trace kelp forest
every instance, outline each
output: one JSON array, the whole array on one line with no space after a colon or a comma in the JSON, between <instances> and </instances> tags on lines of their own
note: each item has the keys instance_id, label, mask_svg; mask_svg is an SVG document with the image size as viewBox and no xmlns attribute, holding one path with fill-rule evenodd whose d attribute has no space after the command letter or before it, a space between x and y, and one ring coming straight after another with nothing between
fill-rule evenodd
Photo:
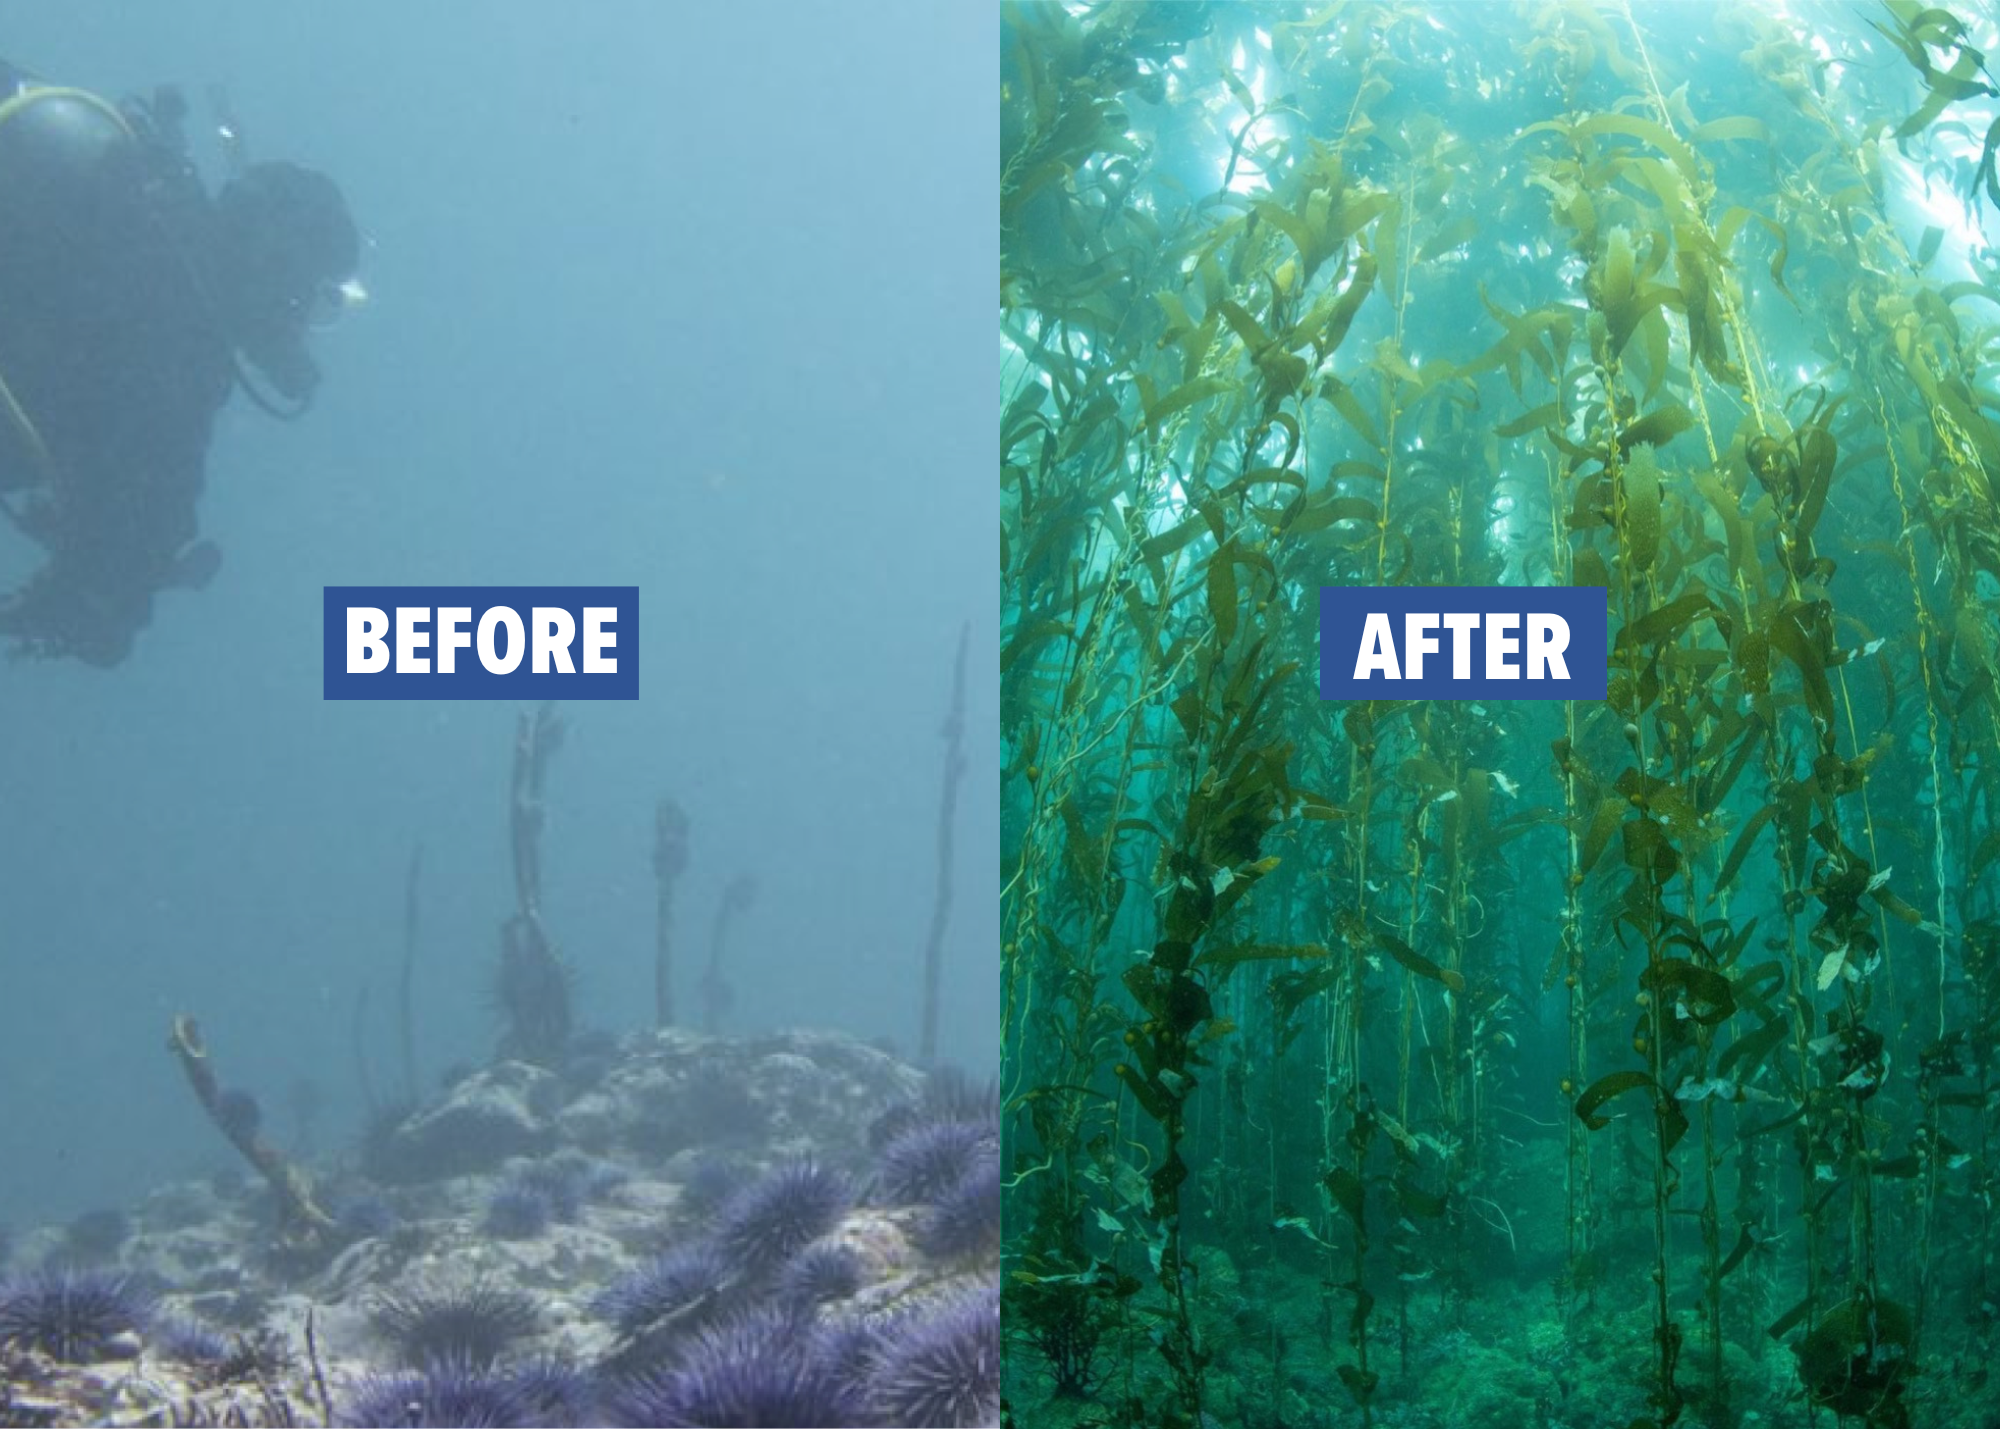
<instances>
[{"instance_id":1,"label":"kelp forest","mask_svg":"<svg viewBox=\"0 0 2000 1429\"><path fill-rule=\"evenodd\" d=\"M2000 998L2000 259L2000 35L1992 10L1915 4L1415 3L1110 3L1010 3L1001 12L1001 379L1006 1414L1033 1426L1987 1426L2000 1422L1993 1251ZM1320 701L1317 594L1322 586L1601 586L1610 608L1609 694L1604 701Z\"/></svg>"}]
</instances>

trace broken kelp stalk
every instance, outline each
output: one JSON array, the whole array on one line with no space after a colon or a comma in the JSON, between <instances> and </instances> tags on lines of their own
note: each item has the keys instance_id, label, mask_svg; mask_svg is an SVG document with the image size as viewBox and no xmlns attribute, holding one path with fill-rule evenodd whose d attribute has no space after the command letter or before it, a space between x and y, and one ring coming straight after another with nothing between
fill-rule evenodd
<instances>
[{"instance_id":1,"label":"broken kelp stalk","mask_svg":"<svg viewBox=\"0 0 2000 1429\"><path fill-rule=\"evenodd\" d=\"M689 861L689 819L673 799L662 798L656 807L655 842L653 853L653 866L657 882L655 971L656 1027L666 1027L673 1023L675 1015L671 968L672 911L675 888Z\"/></svg>"},{"instance_id":2,"label":"broken kelp stalk","mask_svg":"<svg viewBox=\"0 0 2000 1429\"><path fill-rule=\"evenodd\" d=\"M286 1237L310 1244L336 1229L333 1221L316 1203L309 1175L261 1136L257 1118L245 1093L226 1092L217 1081L197 1024L190 1016L178 1015L173 1020L169 1043L204 1111L241 1154L265 1179L279 1202L279 1223Z\"/></svg>"},{"instance_id":3,"label":"broken kelp stalk","mask_svg":"<svg viewBox=\"0 0 2000 1429\"><path fill-rule=\"evenodd\" d=\"M558 1067L566 1054L572 1030L571 970L550 944L538 919L516 915L508 919L502 929L502 952L493 996L507 1023L499 1047L499 1056L547 1068Z\"/></svg>"},{"instance_id":4,"label":"broken kelp stalk","mask_svg":"<svg viewBox=\"0 0 2000 1429\"><path fill-rule=\"evenodd\" d=\"M516 889L516 910L502 928L502 951L495 984L495 1000L508 1024L501 1043L501 1055L548 1067L561 1061L571 1033L570 972L548 938L539 913L541 881L540 838L544 820L543 790L549 761L560 746L563 728L550 701L518 720L510 799L510 837Z\"/></svg>"},{"instance_id":5,"label":"broken kelp stalk","mask_svg":"<svg viewBox=\"0 0 2000 1429\"><path fill-rule=\"evenodd\" d=\"M749 909L755 901L757 882L753 874L740 874L726 886L713 926L709 965L701 983L703 1002L703 1031L712 1035L719 1031L720 1020L733 1003L733 990L722 974L723 956L730 925L739 914Z\"/></svg>"},{"instance_id":6,"label":"broken kelp stalk","mask_svg":"<svg viewBox=\"0 0 2000 1429\"><path fill-rule=\"evenodd\" d=\"M928 1067L936 1064L941 973L944 938L952 900L953 837L957 791L966 766L963 750L965 719L965 677L970 628L969 622L961 626L955 660L950 711L940 733L947 743L936 846L937 854L936 892L924 953L919 1064Z\"/></svg>"},{"instance_id":7,"label":"broken kelp stalk","mask_svg":"<svg viewBox=\"0 0 2000 1429\"><path fill-rule=\"evenodd\" d=\"M545 815L543 791L549 761L561 744L564 726L555 713L555 702L543 702L533 713L519 716L511 787L510 814L511 844L519 915L525 918L538 918L541 883L540 837Z\"/></svg>"}]
</instances>

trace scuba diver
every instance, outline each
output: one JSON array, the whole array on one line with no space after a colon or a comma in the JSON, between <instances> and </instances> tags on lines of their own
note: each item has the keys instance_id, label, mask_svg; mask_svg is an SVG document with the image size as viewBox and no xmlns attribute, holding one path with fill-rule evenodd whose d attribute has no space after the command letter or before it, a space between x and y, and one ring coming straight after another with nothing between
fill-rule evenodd
<instances>
[{"instance_id":1,"label":"scuba diver","mask_svg":"<svg viewBox=\"0 0 2000 1429\"><path fill-rule=\"evenodd\" d=\"M295 417L309 405L320 376L305 339L358 293L359 235L337 187L321 173L287 163L242 163L212 198L188 154L182 130L187 105L172 88L119 106L80 90L48 86L0 60L0 513L47 556L22 589L0 597L0 635L17 638L16 654L73 658L104 668L124 660L160 589L204 586L221 561L214 544L198 539L196 510L214 418L238 386L274 416Z\"/></svg>"}]
</instances>

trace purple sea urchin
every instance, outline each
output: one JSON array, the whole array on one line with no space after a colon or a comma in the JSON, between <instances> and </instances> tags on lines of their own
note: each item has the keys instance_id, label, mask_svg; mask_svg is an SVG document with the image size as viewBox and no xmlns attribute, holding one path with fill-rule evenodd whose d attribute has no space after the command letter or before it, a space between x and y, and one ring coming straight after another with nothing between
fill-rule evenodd
<instances>
[{"instance_id":1,"label":"purple sea urchin","mask_svg":"<svg viewBox=\"0 0 2000 1429\"><path fill-rule=\"evenodd\" d=\"M362 1381L341 1407L340 1423L352 1426L422 1425L437 1429L498 1429L502 1426L526 1426L564 1422L539 1415L537 1406L519 1376L499 1374L459 1362L445 1362L411 1372L370 1377Z\"/></svg>"},{"instance_id":2,"label":"purple sea urchin","mask_svg":"<svg viewBox=\"0 0 2000 1429\"><path fill-rule=\"evenodd\" d=\"M860 1257L848 1247L831 1243L806 1247L786 1265L780 1277L779 1298L789 1304L805 1307L849 1297L861 1288L864 1280L864 1268Z\"/></svg>"},{"instance_id":3,"label":"purple sea urchin","mask_svg":"<svg viewBox=\"0 0 2000 1429\"><path fill-rule=\"evenodd\" d=\"M222 1129L234 1140L247 1140L256 1136L262 1127L263 1117L261 1105L253 1093L237 1088L226 1088L217 1097L215 1116Z\"/></svg>"},{"instance_id":4,"label":"purple sea urchin","mask_svg":"<svg viewBox=\"0 0 2000 1429\"><path fill-rule=\"evenodd\" d=\"M522 1398L528 1411L527 1424L557 1426L598 1422L591 1416L597 1393L591 1377L572 1364L556 1358L537 1358L515 1369L508 1377L512 1387Z\"/></svg>"},{"instance_id":5,"label":"purple sea urchin","mask_svg":"<svg viewBox=\"0 0 2000 1429\"><path fill-rule=\"evenodd\" d=\"M552 1219L565 1223L575 1220L582 1210L586 1194L586 1180L591 1170L589 1163L569 1158L554 1158L529 1165L515 1177L512 1184L522 1189L539 1195L546 1201Z\"/></svg>"},{"instance_id":6,"label":"purple sea urchin","mask_svg":"<svg viewBox=\"0 0 2000 1429\"><path fill-rule=\"evenodd\" d=\"M630 1338L672 1316L681 1315L692 1322L706 1319L716 1303L716 1298L730 1277L727 1264L712 1246L699 1242L673 1248L621 1277L596 1297L592 1308Z\"/></svg>"},{"instance_id":7,"label":"purple sea urchin","mask_svg":"<svg viewBox=\"0 0 2000 1429\"><path fill-rule=\"evenodd\" d=\"M506 1183L497 1188L487 1203L483 1224L488 1233L506 1240L533 1240L544 1234L556 1218L556 1208L551 1198L541 1187L520 1181Z\"/></svg>"},{"instance_id":8,"label":"purple sea urchin","mask_svg":"<svg viewBox=\"0 0 2000 1429\"><path fill-rule=\"evenodd\" d=\"M868 1382L877 1358L885 1342L892 1337L903 1318L899 1313L885 1316L851 1315L819 1318L815 1332L815 1352L822 1364L865 1403L868 1396Z\"/></svg>"},{"instance_id":9,"label":"purple sea urchin","mask_svg":"<svg viewBox=\"0 0 2000 1429\"><path fill-rule=\"evenodd\" d=\"M701 1426L705 1429L736 1429L740 1426L840 1426L867 1423L867 1404L818 1348L810 1320L767 1308L702 1333L671 1371L650 1373L627 1382L613 1397L614 1422L635 1426Z\"/></svg>"},{"instance_id":10,"label":"purple sea urchin","mask_svg":"<svg viewBox=\"0 0 2000 1429\"><path fill-rule=\"evenodd\" d=\"M338 1239L346 1242L385 1235L396 1229L400 1219L394 1205L384 1196L371 1192L351 1196L337 1203L333 1210Z\"/></svg>"},{"instance_id":11,"label":"purple sea urchin","mask_svg":"<svg viewBox=\"0 0 2000 1429\"><path fill-rule=\"evenodd\" d=\"M148 1338L152 1349L166 1358L191 1366L214 1366L226 1361L231 1353L230 1343L222 1332L197 1319L180 1314L158 1318L151 1327Z\"/></svg>"},{"instance_id":12,"label":"purple sea urchin","mask_svg":"<svg viewBox=\"0 0 2000 1429\"><path fill-rule=\"evenodd\" d=\"M755 1184L732 1198L719 1215L715 1235L716 1245L728 1262L750 1275L765 1275L781 1267L804 1247L837 1226L852 1202L847 1179L831 1168L806 1158L781 1165Z\"/></svg>"},{"instance_id":13,"label":"purple sea urchin","mask_svg":"<svg viewBox=\"0 0 2000 1429\"><path fill-rule=\"evenodd\" d=\"M930 1071L918 1093L892 1104L869 1126L870 1144L879 1149L913 1127L927 1123L956 1122L983 1127L997 1139L999 1119L998 1083L992 1079L977 1081L961 1069L943 1065Z\"/></svg>"},{"instance_id":14,"label":"purple sea urchin","mask_svg":"<svg viewBox=\"0 0 2000 1429\"><path fill-rule=\"evenodd\" d=\"M962 1068L946 1065L933 1068L927 1075L919 1100L925 1111L933 1118L986 1125L997 1132L999 1119L999 1090L996 1078L976 1079Z\"/></svg>"},{"instance_id":15,"label":"purple sea urchin","mask_svg":"<svg viewBox=\"0 0 2000 1429\"><path fill-rule=\"evenodd\" d=\"M114 1337L144 1327L153 1310L152 1299L129 1274L105 1269L58 1266L30 1272L0 1285L0 1346L40 1351L66 1363L88 1363L100 1357Z\"/></svg>"},{"instance_id":16,"label":"purple sea urchin","mask_svg":"<svg viewBox=\"0 0 2000 1429\"><path fill-rule=\"evenodd\" d=\"M1001 1229L1000 1177L997 1155L981 1158L958 1184L939 1198L918 1228L917 1245L925 1254L942 1259L963 1259L992 1254L997 1248Z\"/></svg>"},{"instance_id":17,"label":"purple sea urchin","mask_svg":"<svg viewBox=\"0 0 2000 1429\"><path fill-rule=\"evenodd\" d=\"M883 1424L959 1429L998 1421L1001 1341L998 1292L990 1288L957 1296L931 1311L900 1322L893 1333L882 1337L869 1380L869 1401Z\"/></svg>"},{"instance_id":18,"label":"purple sea urchin","mask_svg":"<svg viewBox=\"0 0 2000 1429\"><path fill-rule=\"evenodd\" d=\"M892 1139L882 1153L876 1173L882 1197L891 1205L931 1204L956 1186L981 1157L997 1154L991 1131L970 1122L920 1122Z\"/></svg>"},{"instance_id":19,"label":"purple sea urchin","mask_svg":"<svg viewBox=\"0 0 2000 1429\"><path fill-rule=\"evenodd\" d=\"M482 1281L463 1285L423 1285L411 1291L383 1298L373 1310L372 1325L403 1363L413 1368L446 1363L476 1368L493 1365L519 1340L534 1332L538 1318L533 1302L523 1294Z\"/></svg>"}]
</instances>

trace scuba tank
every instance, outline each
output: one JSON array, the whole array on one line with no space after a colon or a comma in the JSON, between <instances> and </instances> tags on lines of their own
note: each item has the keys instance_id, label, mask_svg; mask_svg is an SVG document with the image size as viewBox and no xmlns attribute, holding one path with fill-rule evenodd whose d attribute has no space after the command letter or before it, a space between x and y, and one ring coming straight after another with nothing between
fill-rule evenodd
<instances>
[{"instance_id":1,"label":"scuba tank","mask_svg":"<svg viewBox=\"0 0 2000 1429\"><path fill-rule=\"evenodd\" d=\"M15 68L0 62L0 195L5 195L4 209L37 226L45 237L23 261L44 263L61 262L61 244L77 225L88 222L93 177L136 141L130 125L115 106L87 91L41 84ZM7 383L4 367L0 367L0 494L32 485L53 486L57 475L53 460L31 417ZM20 525L13 508L0 503L0 512Z\"/></svg>"}]
</instances>

